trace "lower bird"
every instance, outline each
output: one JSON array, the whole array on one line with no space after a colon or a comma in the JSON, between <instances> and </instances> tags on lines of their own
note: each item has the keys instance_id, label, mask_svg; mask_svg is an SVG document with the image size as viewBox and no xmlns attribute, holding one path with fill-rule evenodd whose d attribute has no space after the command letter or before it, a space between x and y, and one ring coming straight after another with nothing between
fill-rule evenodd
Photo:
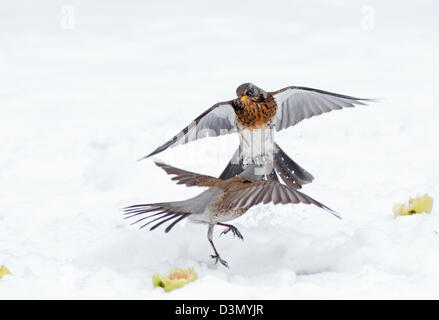
<instances>
[{"instance_id":1,"label":"lower bird","mask_svg":"<svg viewBox=\"0 0 439 320\"><path fill-rule=\"evenodd\" d=\"M327 211L339 218L341 217L333 210L303 193L276 181L266 181L257 172L258 166L249 166L238 176L224 180L210 176L195 173L176 168L156 161L155 164L165 170L167 174L174 175L173 180L180 184L191 186L208 187L208 189L195 197L181 201L134 205L124 208L126 218L139 217L133 224L148 221L141 226L142 228L155 222L150 229L152 231L166 222L171 221L165 230L167 234L177 223L185 218L194 223L203 223L208 225L208 239L213 249L214 253L211 257L228 268L228 263L221 258L212 240L214 226L219 225L227 228L221 234L225 234L231 231L233 235L243 240L243 236L234 225L223 223L239 217L248 211L251 207L263 203L284 204L299 203L315 205Z\"/></svg>"}]
</instances>

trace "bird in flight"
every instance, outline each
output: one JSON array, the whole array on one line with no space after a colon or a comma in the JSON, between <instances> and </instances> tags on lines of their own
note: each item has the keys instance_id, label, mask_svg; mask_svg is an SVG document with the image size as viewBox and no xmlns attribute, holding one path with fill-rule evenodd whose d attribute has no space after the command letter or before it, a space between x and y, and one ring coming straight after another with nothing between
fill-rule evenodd
<instances>
[{"instance_id":1,"label":"bird in flight","mask_svg":"<svg viewBox=\"0 0 439 320\"><path fill-rule=\"evenodd\" d=\"M236 89L237 98L227 101L217 103L205 111L175 136L142 159L155 155L171 147L209 136L216 136L238 132L240 139L240 146L220 176L221 179L231 178L241 173L250 165L256 165L257 173L264 176L268 180L278 181L277 172L286 184L295 189L300 189L303 184L312 182L313 176L290 158L274 141L274 131L279 131L295 125L305 119L328 112L357 105L364 105L373 99L358 98L306 87L291 86L272 92L268 92L251 83L244 83Z\"/></svg>"},{"instance_id":2,"label":"bird in flight","mask_svg":"<svg viewBox=\"0 0 439 320\"><path fill-rule=\"evenodd\" d=\"M227 228L221 234L225 234L231 231L233 235L243 240L243 236L234 225L223 223L245 214L250 208L261 203L286 204L313 204L327 211L340 218L336 212L301 192L275 181L261 180L262 176L255 174L254 165L249 166L237 176L226 180L183 170L158 162L154 162L170 175L174 175L171 179L187 186L209 187L204 192L192 198L181 201L144 204L134 205L124 208L126 218L139 218L132 224L143 223L140 228L154 223L150 229L151 231L169 221L170 223L165 230L167 234L178 222L186 218L193 223L201 223L209 225L207 236L215 254L210 256L228 268L228 263L221 258L212 240L214 226L219 225Z\"/></svg>"}]
</instances>

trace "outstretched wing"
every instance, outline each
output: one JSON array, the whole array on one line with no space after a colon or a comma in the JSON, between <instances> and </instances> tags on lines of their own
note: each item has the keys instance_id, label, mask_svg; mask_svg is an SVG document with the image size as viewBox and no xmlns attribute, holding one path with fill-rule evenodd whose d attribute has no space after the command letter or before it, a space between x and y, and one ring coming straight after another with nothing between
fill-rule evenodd
<instances>
[{"instance_id":1,"label":"outstretched wing","mask_svg":"<svg viewBox=\"0 0 439 320\"><path fill-rule=\"evenodd\" d=\"M177 184L183 184L187 186L194 186L209 187L214 186L217 182L221 181L220 179L213 177L192 172L173 167L163 163L155 162L155 164L164 170L167 174L172 175L176 175L170 179L177 182Z\"/></svg>"},{"instance_id":2,"label":"outstretched wing","mask_svg":"<svg viewBox=\"0 0 439 320\"><path fill-rule=\"evenodd\" d=\"M231 133L236 131L235 124L235 115L234 110L231 101L221 102L214 105L199 116L175 136L171 139L146 156L140 159L146 158L159 153L167 149L167 148L186 143L209 136L217 136Z\"/></svg>"},{"instance_id":3,"label":"outstretched wing","mask_svg":"<svg viewBox=\"0 0 439 320\"><path fill-rule=\"evenodd\" d=\"M369 99L357 98L312 88L291 86L271 93L275 99L278 107L275 118L276 131L278 131L294 125L303 120L324 113L348 107L353 107L356 105L366 105L366 102L375 100Z\"/></svg>"},{"instance_id":4,"label":"outstretched wing","mask_svg":"<svg viewBox=\"0 0 439 320\"><path fill-rule=\"evenodd\" d=\"M242 184L242 186L237 189L226 191L220 209L231 209L248 208L262 203L265 204L269 203L278 204L289 204L294 203L313 204L329 212L338 218L342 219L335 211L326 206L303 193L277 182L269 181L259 181L247 184Z\"/></svg>"}]
</instances>

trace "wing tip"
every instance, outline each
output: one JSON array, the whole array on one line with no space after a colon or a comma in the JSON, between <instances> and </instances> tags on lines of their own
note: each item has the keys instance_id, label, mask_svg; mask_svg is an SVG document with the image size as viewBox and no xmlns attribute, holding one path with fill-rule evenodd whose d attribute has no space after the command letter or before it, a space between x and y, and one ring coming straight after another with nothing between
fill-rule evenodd
<instances>
[{"instance_id":1,"label":"wing tip","mask_svg":"<svg viewBox=\"0 0 439 320\"><path fill-rule=\"evenodd\" d=\"M156 150L147 155L136 160L136 161L140 161L148 158L161 152L162 151Z\"/></svg>"},{"instance_id":2,"label":"wing tip","mask_svg":"<svg viewBox=\"0 0 439 320\"><path fill-rule=\"evenodd\" d=\"M341 220L343 220L342 216L337 212L329 208L328 208L330 213L336 217L337 218Z\"/></svg>"},{"instance_id":3,"label":"wing tip","mask_svg":"<svg viewBox=\"0 0 439 320\"><path fill-rule=\"evenodd\" d=\"M376 103L381 101L383 99L379 98L355 98L350 100L355 100L351 102L351 103L358 105L368 105L370 103Z\"/></svg>"},{"instance_id":4,"label":"wing tip","mask_svg":"<svg viewBox=\"0 0 439 320\"><path fill-rule=\"evenodd\" d=\"M153 159L154 164L159 167L166 171L166 168L172 168L171 166L162 161L157 159Z\"/></svg>"},{"instance_id":5,"label":"wing tip","mask_svg":"<svg viewBox=\"0 0 439 320\"><path fill-rule=\"evenodd\" d=\"M148 156L145 156L136 160L136 162L140 162L140 161L148 158L149 156L150 158L150 155L146 155Z\"/></svg>"},{"instance_id":6,"label":"wing tip","mask_svg":"<svg viewBox=\"0 0 439 320\"><path fill-rule=\"evenodd\" d=\"M375 98L361 99L369 102L372 102L377 103L382 101L383 100L385 99L381 97L379 98Z\"/></svg>"},{"instance_id":7,"label":"wing tip","mask_svg":"<svg viewBox=\"0 0 439 320\"><path fill-rule=\"evenodd\" d=\"M316 201L319 207L325 210L330 213L337 218L341 220L343 220L341 214L334 210L321 203Z\"/></svg>"}]
</instances>

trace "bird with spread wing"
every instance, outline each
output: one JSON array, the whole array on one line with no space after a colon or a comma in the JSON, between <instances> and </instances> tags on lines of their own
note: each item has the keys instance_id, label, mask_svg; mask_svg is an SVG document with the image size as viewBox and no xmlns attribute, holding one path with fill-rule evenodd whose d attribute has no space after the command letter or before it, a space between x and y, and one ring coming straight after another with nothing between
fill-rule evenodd
<instances>
[{"instance_id":1,"label":"bird with spread wing","mask_svg":"<svg viewBox=\"0 0 439 320\"><path fill-rule=\"evenodd\" d=\"M257 165L258 173L268 180L278 181L277 173L287 185L295 189L300 189L303 184L312 182L313 176L290 158L274 141L274 131L279 131L295 125L305 119L335 110L352 107L365 104L374 99L363 99L306 87L291 86L272 92L267 92L251 83L245 83L236 88L237 99L217 103L204 112L175 136L142 159L155 155L169 148L180 144L184 144L208 136L216 136L238 132L240 139L240 146L220 176L221 179L228 179L241 173L250 165Z\"/></svg>"},{"instance_id":2,"label":"bird with spread wing","mask_svg":"<svg viewBox=\"0 0 439 320\"><path fill-rule=\"evenodd\" d=\"M213 259L227 267L227 262L221 258L213 243L213 230L215 225L227 227L221 234L232 232L232 234L243 240L243 236L235 226L223 223L237 218L244 214L253 206L270 203L277 204L311 204L319 207L340 218L336 212L326 206L303 193L276 181L263 181L261 175L255 175L255 165L250 165L242 172L238 176L227 179L222 179L183 170L156 161L157 166L161 167L168 175L173 175L172 180L177 181L177 184L183 184L189 186L207 187L208 189L193 198L181 201L144 204L134 205L124 208L125 213L127 218L138 218L132 224L142 223L141 228L152 224L151 231L167 222L171 223L166 227L165 232L169 232L178 222L186 218L193 223L202 223L208 225L208 239L214 251Z\"/></svg>"}]
</instances>

